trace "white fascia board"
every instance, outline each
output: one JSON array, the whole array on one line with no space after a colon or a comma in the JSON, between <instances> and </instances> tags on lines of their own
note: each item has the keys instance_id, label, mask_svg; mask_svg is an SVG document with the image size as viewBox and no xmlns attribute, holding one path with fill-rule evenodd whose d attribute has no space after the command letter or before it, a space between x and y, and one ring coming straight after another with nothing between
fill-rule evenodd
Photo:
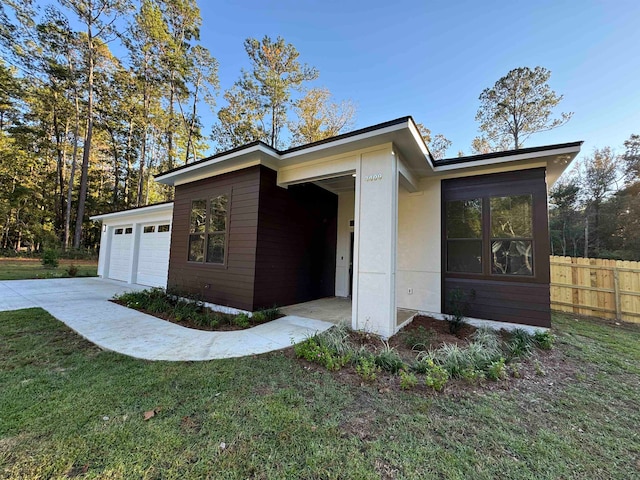
<instances>
[{"instance_id":1,"label":"white fascia board","mask_svg":"<svg viewBox=\"0 0 640 480\"><path fill-rule=\"evenodd\" d=\"M274 151L262 144L259 144L252 147L217 157L204 162L195 163L185 168L154 177L154 180L159 183L170 185L174 185L177 179L193 173L198 170L211 167L237 157L252 154L263 154L268 157L279 159L280 156Z\"/></svg>"},{"instance_id":2,"label":"white fascia board","mask_svg":"<svg viewBox=\"0 0 640 480\"><path fill-rule=\"evenodd\" d=\"M439 173L448 172L454 170L460 170L488 166L492 166L498 164L515 162L519 161L538 160L545 157L552 157L562 155L568 155L567 165L580 150L580 146L571 146L557 149L526 153L515 155L511 155L503 157L497 157L471 162L466 162L449 165L440 166L434 168L434 172Z\"/></svg>"},{"instance_id":3,"label":"white fascia board","mask_svg":"<svg viewBox=\"0 0 640 480\"><path fill-rule=\"evenodd\" d=\"M414 122L408 122L408 126L410 131L413 136L415 141L428 163L432 170L434 166L431 160L431 156L429 151L425 144L425 142L422 136L418 130Z\"/></svg>"},{"instance_id":4,"label":"white fascia board","mask_svg":"<svg viewBox=\"0 0 640 480\"><path fill-rule=\"evenodd\" d=\"M96 221L100 221L123 220L136 217L153 215L155 216L162 215L163 213L170 217L173 211L173 202L155 205L116 212L91 216L89 220Z\"/></svg>"},{"instance_id":5,"label":"white fascia board","mask_svg":"<svg viewBox=\"0 0 640 480\"><path fill-rule=\"evenodd\" d=\"M411 123L409 121L393 125L380 129L374 130L357 135L348 137L325 143L283 154L280 158L284 160L294 159L296 157L307 155L329 149L349 144L390 133L410 127Z\"/></svg>"}]
</instances>

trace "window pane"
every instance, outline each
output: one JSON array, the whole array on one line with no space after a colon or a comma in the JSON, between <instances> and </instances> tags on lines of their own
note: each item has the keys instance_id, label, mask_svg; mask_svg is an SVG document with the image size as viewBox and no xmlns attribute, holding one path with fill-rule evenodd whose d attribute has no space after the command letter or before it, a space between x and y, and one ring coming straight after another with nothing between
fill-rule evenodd
<instances>
[{"instance_id":1,"label":"window pane","mask_svg":"<svg viewBox=\"0 0 640 480\"><path fill-rule=\"evenodd\" d=\"M494 197L490 198L491 218L491 234L492 238L497 238L532 237L532 195L520 195L522 196Z\"/></svg>"},{"instance_id":2,"label":"window pane","mask_svg":"<svg viewBox=\"0 0 640 480\"><path fill-rule=\"evenodd\" d=\"M202 262L204 258L204 234L197 235L189 235L189 253L188 260L195 262Z\"/></svg>"},{"instance_id":3,"label":"window pane","mask_svg":"<svg viewBox=\"0 0 640 480\"><path fill-rule=\"evenodd\" d=\"M154 233L155 231L155 226L145 226L143 230L143 233Z\"/></svg>"},{"instance_id":4,"label":"window pane","mask_svg":"<svg viewBox=\"0 0 640 480\"><path fill-rule=\"evenodd\" d=\"M227 195L221 195L210 199L210 219L209 232L224 232L226 229L227 203L228 202Z\"/></svg>"},{"instance_id":5,"label":"window pane","mask_svg":"<svg viewBox=\"0 0 640 480\"><path fill-rule=\"evenodd\" d=\"M220 264L224 263L224 254L225 234L208 234L207 257L207 263L216 263Z\"/></svg>"},{"instance_id":6,"label":"window pane","mask_svg":"<svg viewBox=\"0 0 640 480\"><path fill-rule=\"evenodd\" d=\"M125 234L132 234L132 227L127 227L125 230Z\"/></svg>"},{"instance_id":7,"label":"window pane","mask_svg":"<svg viewBox=\"0 0 640 480\"><path fill-rule=\"evenodd\" d=\"M482 273L482 240L449 240L447 243L447 271L451 272L478 273Z\"/></svg>"},{"instance_id":8,"label":"window pane","mask_svg":"<svg viewBox=\"0 0 640 480\"><path fill-rule=\"evenodd\" d=\"M123 229L121 228L119 228L115 230L115 235L119 235L123 234Z\"/></svg>"},{"instance_id":9,"label":"window pane","mask_svg":"<svg viewBox=\"0 0 640 480\"><path fill-rule=\"evenodd\" d=\"M492 242L492 273L496 274L513 275L533 275L532 266L532 242L527 240L503 240Z\"/></svg>"},{"instance_id":10,"label":"window pane","mask_svg":"<svg viewBox=\"0 0 640 480\"><path fill-rule=\"evenodd\" d=\"M158 225L158 232L169 232L170 230L170 225L168 224Z\"/></svg>"},{"instance_id":11,"label":"window pane","mask_svg":"<svg viewBox=\"0 0 640 480\"><path fill-rule=\"evenodd\" d=\"M206 220L206 200L196 200L192 202L190 221L190 233L196 233L205 232Z\"/></svg>"},{"instance_id":12,"label":"window pane","mask_svg":"<svg viewBox=\"0 0 640 480\"><path fill-rule=\"evenodd\" d=\"M446 218L447 238L481 238L482 234L482 199L471 199L473 200L455 201L446 202Z\"/></svg>"}]
</instances>

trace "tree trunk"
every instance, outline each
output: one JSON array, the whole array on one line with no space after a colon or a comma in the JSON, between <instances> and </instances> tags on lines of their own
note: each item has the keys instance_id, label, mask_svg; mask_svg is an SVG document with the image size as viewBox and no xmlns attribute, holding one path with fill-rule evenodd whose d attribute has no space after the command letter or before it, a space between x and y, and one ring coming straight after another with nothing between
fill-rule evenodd
<instances>
[{"instance_id":1,"label":"tree trunk","mask_svg":"<svg viewBox=\"0 0 640 480\"><path fill-rule=\"evenodd\" d=\"M85 209L85 203L88 186L88 173L91 147L93 124L93 105L94 57L91 27L90 23L87 28L88 64L88 83L87 122L87 128L83 150L83 159L81 173L80 193L79 194L74 241L74 248L80 247Z\"/></svg>"},{"instance_id":2,"label":"tree trunk","mask_svg":"<svg viewBox=\"0 0 640 480\"><path fill-rule=\"evenodd\" d=\"M73 187L77 160L77 156L79 132L80 119L79 118L79 100L77 90L74 86L75 98L75 117L74 138L74 142L72 156L72 162L69 177L67 195L67 200L65 216L64 233L64 246L65 250L68 250L70 241L70 227L71 221L72 199Z\"/></svg>"}]
</instances>

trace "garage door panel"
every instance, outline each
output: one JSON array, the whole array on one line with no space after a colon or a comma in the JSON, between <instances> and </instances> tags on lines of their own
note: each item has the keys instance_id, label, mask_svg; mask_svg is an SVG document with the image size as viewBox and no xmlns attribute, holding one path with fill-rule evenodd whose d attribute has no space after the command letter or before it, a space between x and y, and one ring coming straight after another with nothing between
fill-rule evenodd
<instances>
[{"instance_id":1,"label":"garage door panel","mask_svg":"<svg viewBox=\"0 0 640 480\"><path fill-rule=\"evenodd\" d=\"M149 228L147 232L143 230L140 237L140 243L138 254L137 283L143 285L166 288L168 272L170 243L170 231L161 231L157 226L153 229Z\"/></svg>"},{"instance_id":2,"label":"garage door panel","mask_svg":"<svg viewBox=\"0 0 640 480\"><path fill-rule=\"evenodd\" d=\"M108 277L114 279L124 281L129 281L129 276L131 260L131 244L133 236L132 233L124 233L128 230L126 226L114 228L112 235Z\"/></svg>"}]
</instances>

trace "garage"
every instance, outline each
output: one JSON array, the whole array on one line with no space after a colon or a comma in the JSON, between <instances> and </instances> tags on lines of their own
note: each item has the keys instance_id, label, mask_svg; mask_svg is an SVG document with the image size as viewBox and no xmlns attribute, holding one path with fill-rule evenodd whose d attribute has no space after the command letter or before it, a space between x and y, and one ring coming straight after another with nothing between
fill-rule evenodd
<instances>
[{"instance_id":1,"label":"garage","mask_svg":"<svg viewBox=\"0 0 640 480\"><path fill-rule=\"evenodd\" d=\"M166 287L169 262L170 238L170 223L161 223L159 224L153 224L143 225L138 252L137 273L137 283L143 285L157 287Z\"/></svg>"},{"instance_id":2,"label":"garage","mask_svg":"<svg viewBox=\"0 0 640 480\"><path fill-rule=\"evenodd\" d=\"M166 287L168 271L173 209L173 202L158 204L94 216L91 220L102 222L98 270L98 275L103 278L155 287Z\"/></svg>"}]
</instances>

